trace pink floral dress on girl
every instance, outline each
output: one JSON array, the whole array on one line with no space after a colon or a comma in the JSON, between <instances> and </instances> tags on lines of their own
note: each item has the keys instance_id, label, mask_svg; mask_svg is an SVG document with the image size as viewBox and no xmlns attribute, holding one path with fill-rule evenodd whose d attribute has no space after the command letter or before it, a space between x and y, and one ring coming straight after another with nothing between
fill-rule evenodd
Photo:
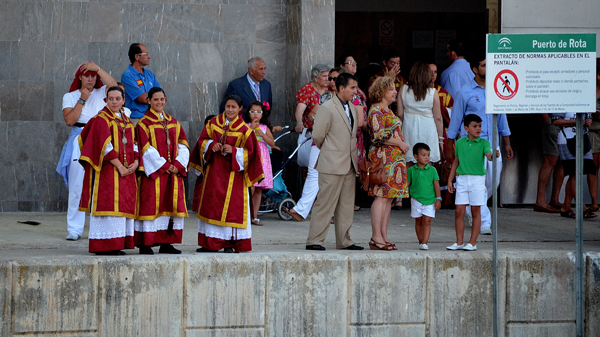
<instances>
[{"instance_id":1,"label":"pink floral dress on girl","mask_svg":"<svg viewBox=\"0 0 600 337\"><path fill-rule=\"evenodd\" d=\"M266 189L271 189L273 186L273 177L269 150L267 144L262 137L256 135L259 143L259 147L262 159L262 165L265 179L260 182L255 184L254 186ZM262 132L266 134L267 132L267 126L263 124L259 124L259 127Z\"/></svg>"}]
</instances>

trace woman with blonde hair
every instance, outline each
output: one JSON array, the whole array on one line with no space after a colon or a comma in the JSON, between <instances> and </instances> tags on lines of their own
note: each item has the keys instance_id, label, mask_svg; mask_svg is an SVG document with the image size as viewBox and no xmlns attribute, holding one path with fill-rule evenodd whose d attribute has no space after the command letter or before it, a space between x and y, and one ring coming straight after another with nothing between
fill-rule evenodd
<instances>
[{"instance_id":1,"label":"woman with blonde hair","mask_svg":"<svg viewBox=\"0 0 600 337\"><path fill-rule=\"evenodd\" d=\"M369 243L370 249L387 250L394 250L398 248L386 237L393 198L403 198L408 197L408 192L406 170L406 153L410 150L403 136L401 119L393 113L389 107L396 99L397 93L393 79L389 77L380 77L374 81L369 90L369 97L372 104L368 114L368 124L372 142L368 154L368 160L374 162L383 160L388 181L380 185L369 185L369 195L374 197L371 210L372 237Z\"/></svg>"}]
</instances>

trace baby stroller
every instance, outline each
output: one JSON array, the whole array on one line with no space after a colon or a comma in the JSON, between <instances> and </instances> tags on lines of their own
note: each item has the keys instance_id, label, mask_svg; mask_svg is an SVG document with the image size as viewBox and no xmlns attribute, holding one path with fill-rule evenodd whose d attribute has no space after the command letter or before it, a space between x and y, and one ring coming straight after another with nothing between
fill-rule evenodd
<instances>
[{"instance_id":1,"label":"baby stroller","mask_svg":"<svg viewBox=\"0 0 600 337\"><path fill-rule=\"evenodd\" d=\"M294 201L283 180L282 173L285 168L296 154L301 146L306 142L312 140L309 138L295 148L286 158L281 151L273 150L271 156L270 155L273 174L273 188L268 190L263 190L263 192L260 207L258 213L262 214L276 211L280 218L287 221L292 219L292 216L283 210L286 209L291 209L296 206L296 201ZM282 138L291 134L293 131L290 130L286 131L275 139L275 143ZM289 129L289 126L285 126L283 129Z\"/></svg>"}]
</instances>

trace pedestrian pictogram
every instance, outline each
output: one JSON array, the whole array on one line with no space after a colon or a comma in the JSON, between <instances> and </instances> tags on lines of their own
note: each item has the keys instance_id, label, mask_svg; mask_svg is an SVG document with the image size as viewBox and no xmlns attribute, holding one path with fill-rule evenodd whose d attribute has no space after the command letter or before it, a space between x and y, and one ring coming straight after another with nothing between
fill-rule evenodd
<instances>
[{"instance_id":1,"label":"pedestrian pictogram","mask_svg":"<svg viewBox=\"0 0 600 337\"><path fill-rule=\"evenodd\" d=\"M517 77L515 73L510 70L506 69L499 72L495 78L494 83L494 90L496 94L500 99L507 100L513 98L516 94L519 88L519 82Z\"/></svg>"}]
</instances>

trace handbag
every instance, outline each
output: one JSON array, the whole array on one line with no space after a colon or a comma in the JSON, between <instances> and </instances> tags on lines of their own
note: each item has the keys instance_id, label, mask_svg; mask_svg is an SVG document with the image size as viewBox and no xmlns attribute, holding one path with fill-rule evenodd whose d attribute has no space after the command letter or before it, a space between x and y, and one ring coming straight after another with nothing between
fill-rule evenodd
<instances>
[{"instance_id":1,"label":"handbag","mask_svg":"<svg viewBox=\"0 0 600 337\"><path fill-rule=\"evenodd\" d=\"M379 159L375 161L370 161L368 157L366 157L360 162L359 167L360 175L359 180L362 184L362 189L366 191L368 190L370 185L380 185L387 182L387 173L386 173L383 160Z\"/></svg>"},{"instance_id":2,"label":"handbag","mask_svg":"<svg viewBox=\"0 0 600 337\"><path fill-rule=\"evenodd\" d=\"M432 165L436 170L438 174L439 178L439 182L440 186L446 186L448 183L448 179L451 171L452 165L450 162L443 159L437 162L432 163Z\"/></svg>"},{"instance_id":3,"label":"handbag","mask_svg":"<svg viewBox=\"0 0 600 337\"><path fill-rule=\"evenodd\" d=\"M576 137L574 137L570 139L568 139L564 131L564 128L560 128L562 132L565 137L567 143L567 147L570 153L574 156L576 156ZM591 149L591 143L589 139L589 137L587 133L586 132L583 136L583 145L584 147L583 152L584 154L588 153Z\"/></svg>"}]
</instances>

